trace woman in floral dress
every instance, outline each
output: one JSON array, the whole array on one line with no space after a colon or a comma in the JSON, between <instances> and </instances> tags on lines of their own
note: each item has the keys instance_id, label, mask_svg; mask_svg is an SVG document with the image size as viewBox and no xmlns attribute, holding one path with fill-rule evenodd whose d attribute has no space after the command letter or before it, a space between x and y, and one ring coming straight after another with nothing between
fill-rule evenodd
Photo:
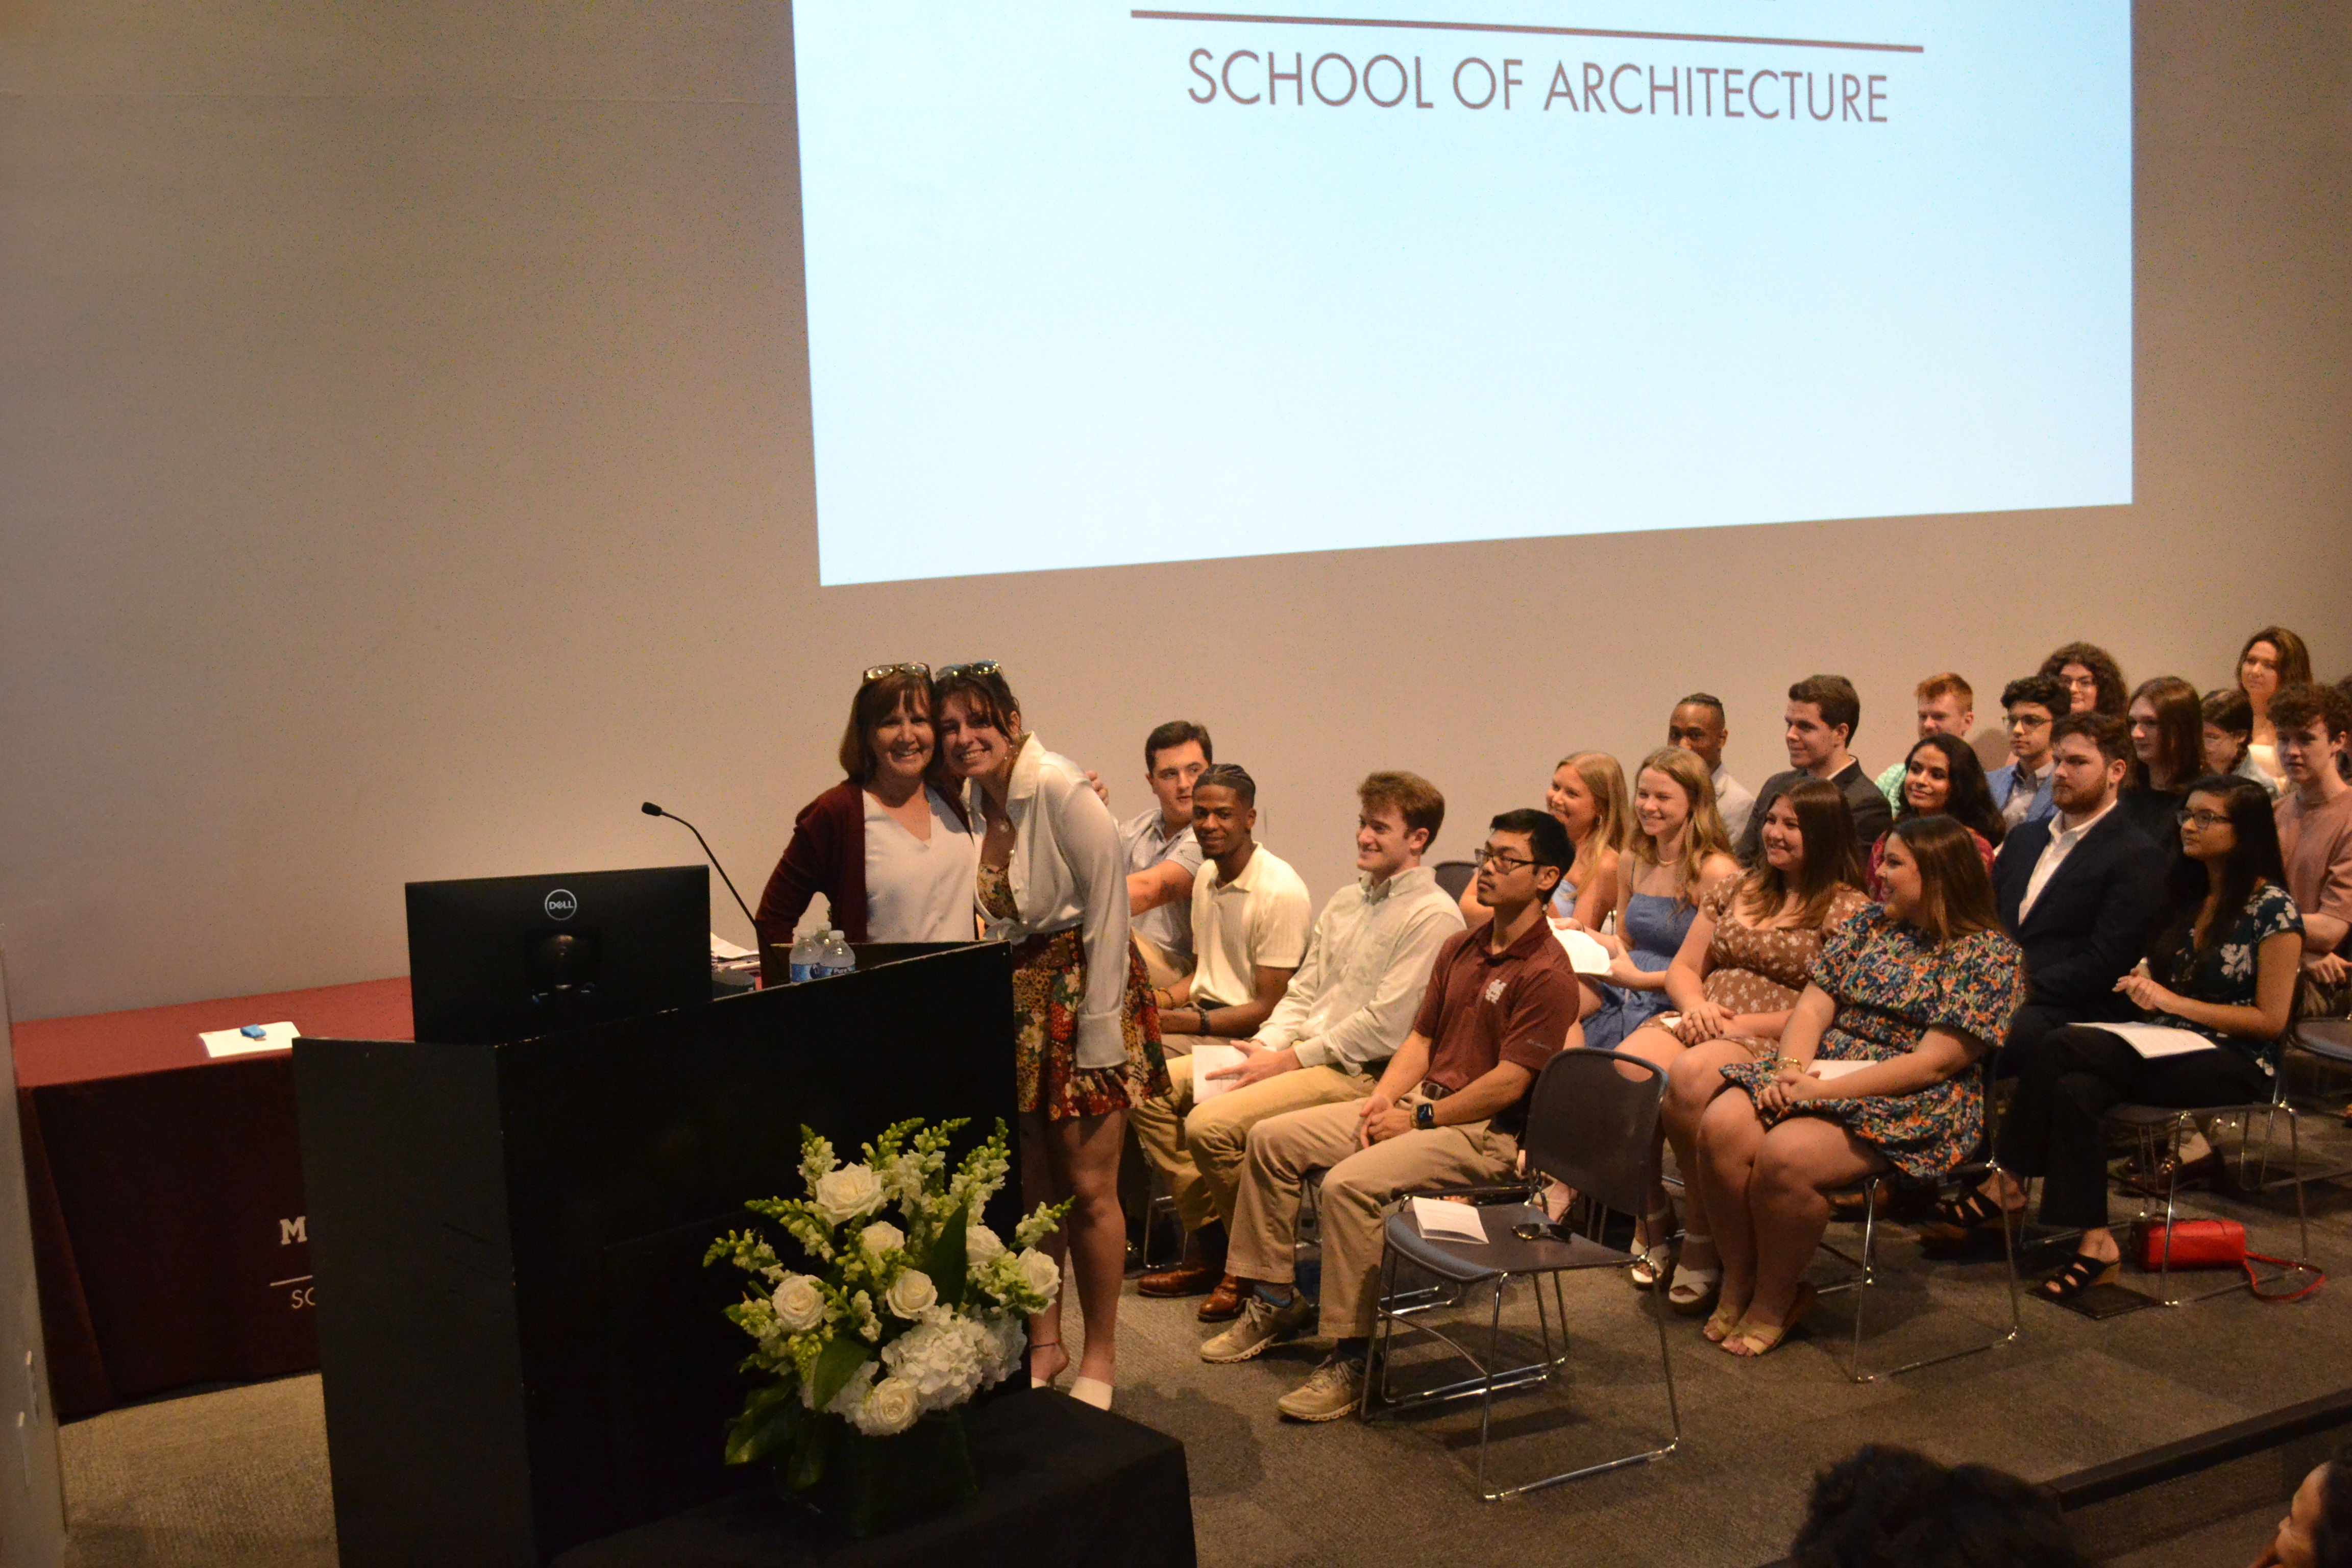
<instances>
[{"instance_id":1,"label":"woman in floral dress","mask_svg":"<svg viewBox=\"0 0 2352 1568\"><path fill-rule=\"evenodd\" d=\"M2238 776L2207 776L2192 784L2179 814L2179 849L2166 884L2165 905L2144 963L2116 984L2151 1022L2189 1031L2213 1047L2146 1059L2123 1037L2097 1026L2073 1026L2053 1032L2029 1060L1997 1139L2000 1163L2010 1177L2043 1177L2041 1216L2053 1226L2084 1229L2075 1258L2040 1290L2062 1301L2116 1278L2121 1249L2107 1225L2103 1114L2117 1101L2179 1107L2261 1102L2269 1100L2282 1039L2291 1026L2302 947L2302 916L2287 892L2269 792L2260 782ZM1993 1195L1979 1193L1958 1217L1978 1224L1995 1223L2001 1214ZM2009 1183L1997 1202L2013 1212L2022 1205L2022 1189Z\"/></svg>"},{"instance_id":2,"label":"woman in floral dress","mask_svg":"<svg viewBox=\"0 0 2352 1568\"><path fill-rule=\"evenodd\" d=\"M2023 994L2020 952L2000 928L1990 885L1968 829L1948 816L1914 817L1894 828L1881 861L1887 897L1831 932L1781 1034L1776 1058L1725 1064L1719 1072L1745 1093L1722 1093L1701 1118L1697 1173L1725 1270L1717 1307L1705 1332L1729 1352L1750 1356L1769 1352L1811 1307L1812 1291L1801 1281L1832 1213L1826 1194L1891 1168L1918 1177L1941 1176L1971 1152L1982 1131L1982 1096L1972 1068L2000 1043ZM1833 1077L1814 1069L1825 1063L1862 1063Z\"/></svg>"},{"instance_id":3,"label":"woman in floral dress","mask_svg":"<svg viewBox=\"0 0 2352 1568\"><path fill-rule=\"evenodd\" d=\"M1114 823L1083 770L1025 732L1017 701L996 663L942 668L932 692L940 759L949 775L970 784L971 814L983 827L975 900L986 937L1013 943L1014 1050L1024 1204L1075 1202L1063 1227L1045 1247L1058 1264L1066 1247L1076 1281L1087 1333L1072 1395L1108 1409L1111 1399L1118 1302L1124 1276L1125 1226L1116 1186L1128 1110L1169 1085L1141 958L1129 940L1126 868ZM1061 1295L1030 1323L1033 1383L1048 1385L1069 1363L1061 1343Z\"/></svg>"}]
</instances>

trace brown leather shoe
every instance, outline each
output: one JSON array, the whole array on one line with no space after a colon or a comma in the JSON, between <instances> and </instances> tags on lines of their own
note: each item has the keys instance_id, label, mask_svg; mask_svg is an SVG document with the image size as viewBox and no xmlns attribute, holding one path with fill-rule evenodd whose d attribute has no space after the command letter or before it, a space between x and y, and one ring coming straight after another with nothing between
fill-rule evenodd
<instances>
[{"instance_id":1,"label":"brown leather shoe","mask_svg":"<svg viewBox=\"0 0 2352 1568\"><path fill-rule=\"evenodd\" d=\"M1234 1275L1226 1272L1221 1279L1213 1290L1198 1310L1198 1320L1204 1322L1215 1322L1232 1320L1240 1314L1244 1294L1242 1281Z\"/></svg>"},{"instance_id":2,"label":"brown leather shoe","mask_svg":"<svg viewBox=\"0 0 2352 1568\"><path fill-rule=\"evenodd\" d=\"M1158 1298L1175 1298L1199 1295L1211 1291L1223 1279L1222 1265L1207 1262L1184 1262L1172 1268L1144 1275L1138 1280L1139 1295Z\"/></svg>"}]
</instances>

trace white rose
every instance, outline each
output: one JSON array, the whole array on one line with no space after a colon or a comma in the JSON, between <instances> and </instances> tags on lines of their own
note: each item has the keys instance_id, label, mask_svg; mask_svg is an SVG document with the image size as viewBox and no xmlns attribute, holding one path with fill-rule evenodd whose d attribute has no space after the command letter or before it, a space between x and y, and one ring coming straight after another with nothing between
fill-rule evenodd
<instances>
[{"instance_id":1,"label":"white rose","mask_svg":"<svg viewBox=\"0 0 2352 1568\"><path fill-rule=\"evenodd\" d=\"M913 1425L920 1413L919 1400L912 1385L898 1376L887 1376L876 1383L851 1419L860 1432L872 1436L889 1436L902 1432Z\"/></svg>"},{"instance_id":2,"label":"white rose","mask_svg":"<svg viewBox=\"0 0 2352 1568\"><path fill-rule=\"evenodd\" d=\"M1024 1248L1015 1260L1015 1266L1022 1281L1037 1294L1050 1301L1059 1288L1060 1271L1054 1260L1037 1248Z\"/></svg>"},{"instance_id":3,"label":"white rose","mask_svg":"<svg viewBox=\"0 0 2352 1568\"><path fill-rule=\"evenodd\" d=\"M906 1240L904 1233L896 1226L886 1222L877 1222L865 1227L860 1233L860 1242L869 1251L878 1256L902 1249Z\"/></svg>"},{"instance_id":4,"label":"white rose","mask_svg":"<svg viewBox=\"0 0 2352 1568\"><path fill-rule=\"evenodd\" d=\"M824 1320L826 1302L816 1280L806 1275L793 1274L786 1277L773 1293L772 1304L778 1321L789 1332L800 1332L814 1328Z\"/></svg>"},{"instance_id":5,"label":"white rose","mask_svg":"<svg viewBox=\"0 0 2352 1568\"><path fill-rule=\"evenodd\" d=\"M971 1226L966 1232L967 1260L970 1266L977 1268L1003 1255L1005 1248L1002 1239L990 1228L984 1226Z\"/></svg>"},{"instance_id":6,"label":"white rose","mask_svg":"<svg viewBox=\"0 0 2352 1568\"><path fill-rule=\"evenodd\" d=\"M873 1211L883 1201L880 1185L871 1168L862 1163L851 1163L825 1173L815 1183L812 1195L817 1210L829 1225L839 1226Z\"/></svg>"},{"instance_id":7,"label":"white rose","mask_svg":"<svg viewBox=\"0 0 2352 1568\"><path fill-rule=\"evenodd\" d=\"M887 1306L897 1316L910 1321L916 1320L937 1301L936 1287L929 1275L919 1270L910 1268L902 1272L887 1289L885 1299Z\"/></svg>"}]
</instances>

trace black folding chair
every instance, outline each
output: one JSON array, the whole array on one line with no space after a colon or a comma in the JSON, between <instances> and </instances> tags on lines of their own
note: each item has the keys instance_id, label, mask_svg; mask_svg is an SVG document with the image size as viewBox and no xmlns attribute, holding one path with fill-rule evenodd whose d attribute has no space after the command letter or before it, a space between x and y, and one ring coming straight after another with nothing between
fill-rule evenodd
<instances>
[{"instance_id":1,"label":"black folding chair","mask_svg":"<svg viewBox=\"0 0 2352 1568\"><path fill-rule=\"evenodd\" d=\"M1536 1205L1518 1202L1479 1207L1488 1240L1477 1245L1423 1237L1407 1206L1388 1219L1371 1373L1366 1379L1361 1414L1370 1418L1377 1405L1404 1408L1475 1396L1482 1400L1476 1480L1482 1499L1491 1501L1664 1457L1676 1450L1682 1432L1665 1331L1664 1279L1648 1293L1655 1321L1672 1433L1666 1444L1508 1488L1488 1489L1487 1458L1495 1393L1554 1379L1566 1366L1568 1320L1559 1276L1565 1271L1631 1266L1637 1256L1587 1237L1561 1235ZM1633 1217L1643 1214L1656 1177L1655 1130L1664 1085L1663 1070L1643 1059L1612 1051L1578 1049L1561 1051L1547 1065L1531 1092L1522 1142L1528 1180L1555 1179L1579 1193L1591 1207L1596 1232L1606 1210ZM1430 1321L1425 1308L1401 1310L1392 1305L1400 1261L1463 1290L1483 1286L1490 1291L1489 1345L1485 1359ZM1398 1330L1436 1339L1477 1370L1468 1378L1400 1395L1389 1388L1391 1343ZM1544 1359L1523 1366L1501 1368L1500 1314L1506 1284L1520 1276L1533 1279ZM1555 1352L1542 1286L1548 1275L1563 1341Z\"/></svg>"},{"instance_id":2,"label":"black folding chair","mask_svg":"<svg viewBox=\"0 0 2352 1568\"><path fill-rule=\"evenodd\" d=\"M2230 1116L2244 1117L2241 1151L2242 1170L2254 1117L2266 1118L2263 1161L2266 1167L2276 1117L2283 1113L2287 1117L2290 1142L2289 1173L2274 1183L2257 1179L2250 1184L2257 1188L2291 1184L2294 1193L2301 1259L2310 1256L2305 1180L2300 1156L2299 1111L2288 1100L2284 1068L2273 1075L2272 1095L2268 1100L2183 1108L2120 1103L2109 1108L2108 1119L2135 1131L2139 1136L2144 1159L2152 1168L2156 1148L2164 1147L2170 1155L2164 1209L2164 1242L2159 1259L2158 1300L2166 1307L2182 1306L2258 1286L2254 1279L2231 1277L2231 1283L2191 1296L2174 1298L2169 1290L2169 1264L2178 1192L2179 1152L2182 1138L2202 1119ZM2272 1284L2287 1278L2290 1270L2283 1270L2260 1284ZM2144 1205L2138 1219L2150 1218Z\"/></svg>"},{"instance_id":3,"label":"black folding chair","mask_svg":"<svg viewBox=\"0 0 2352 1568\"><path fill-rule=\"evenodd\" d=\"M1435 880L1444 892L1458 902L1464 892L1475 879L1478 868L1472 861L1450 860L1437 863L1433 868Z\"/></svg>"}]
</instances>

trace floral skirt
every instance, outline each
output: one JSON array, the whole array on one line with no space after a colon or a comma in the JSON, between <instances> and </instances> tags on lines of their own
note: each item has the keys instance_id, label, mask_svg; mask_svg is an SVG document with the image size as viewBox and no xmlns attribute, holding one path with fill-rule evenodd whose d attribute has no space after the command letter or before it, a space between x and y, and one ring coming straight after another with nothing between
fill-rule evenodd
<instances>
[{"instance_id":1,"label":"floral skirt","mask_svg":"<svg viewBox=\"0 0 2352 1568\"><path fill-rule=\"evenodd\" d=\"M1926 1180L1942 1176L1972 1155L1982 1130L1981 1099L1973 1071L1909 1094L1811 1100L1800 1102L1788 1112L1771 1113L1758 1106L1759 1120L1769 1128L1791 1113L1816 1116L1840 1123L1856 1139L1874 1149L1904 1174ZM1750 1062L1727 1064L1720 1069L1725 1079L1753 1096L1776 1077L1783 1064L1775 1054ZM1822 1058L1890 1059L1863 1051L1838 1049L1833 1042L1823 1040Z\"/></svg>"},{"instance_id":2,"label":"floral skirt","mask_svg":"<svg viewBox=\"0 0 2352 1568\"><path fill-rule=\"evenodd\" d=\"M1143 961L1130 943L1127 950L1129 970L1121 1019L1128 1059L1120 1068L1086 1068L1076 1065L1076 1039L1087 985L1087 964L1081 931L1072 928L1027 939L1013 949L1017 1108L1024 1113L1041 1110L1051 1121L1121 1112L1170 1088L1157 1013L1150 1001Z\"/></svg>"}]
</instances>

